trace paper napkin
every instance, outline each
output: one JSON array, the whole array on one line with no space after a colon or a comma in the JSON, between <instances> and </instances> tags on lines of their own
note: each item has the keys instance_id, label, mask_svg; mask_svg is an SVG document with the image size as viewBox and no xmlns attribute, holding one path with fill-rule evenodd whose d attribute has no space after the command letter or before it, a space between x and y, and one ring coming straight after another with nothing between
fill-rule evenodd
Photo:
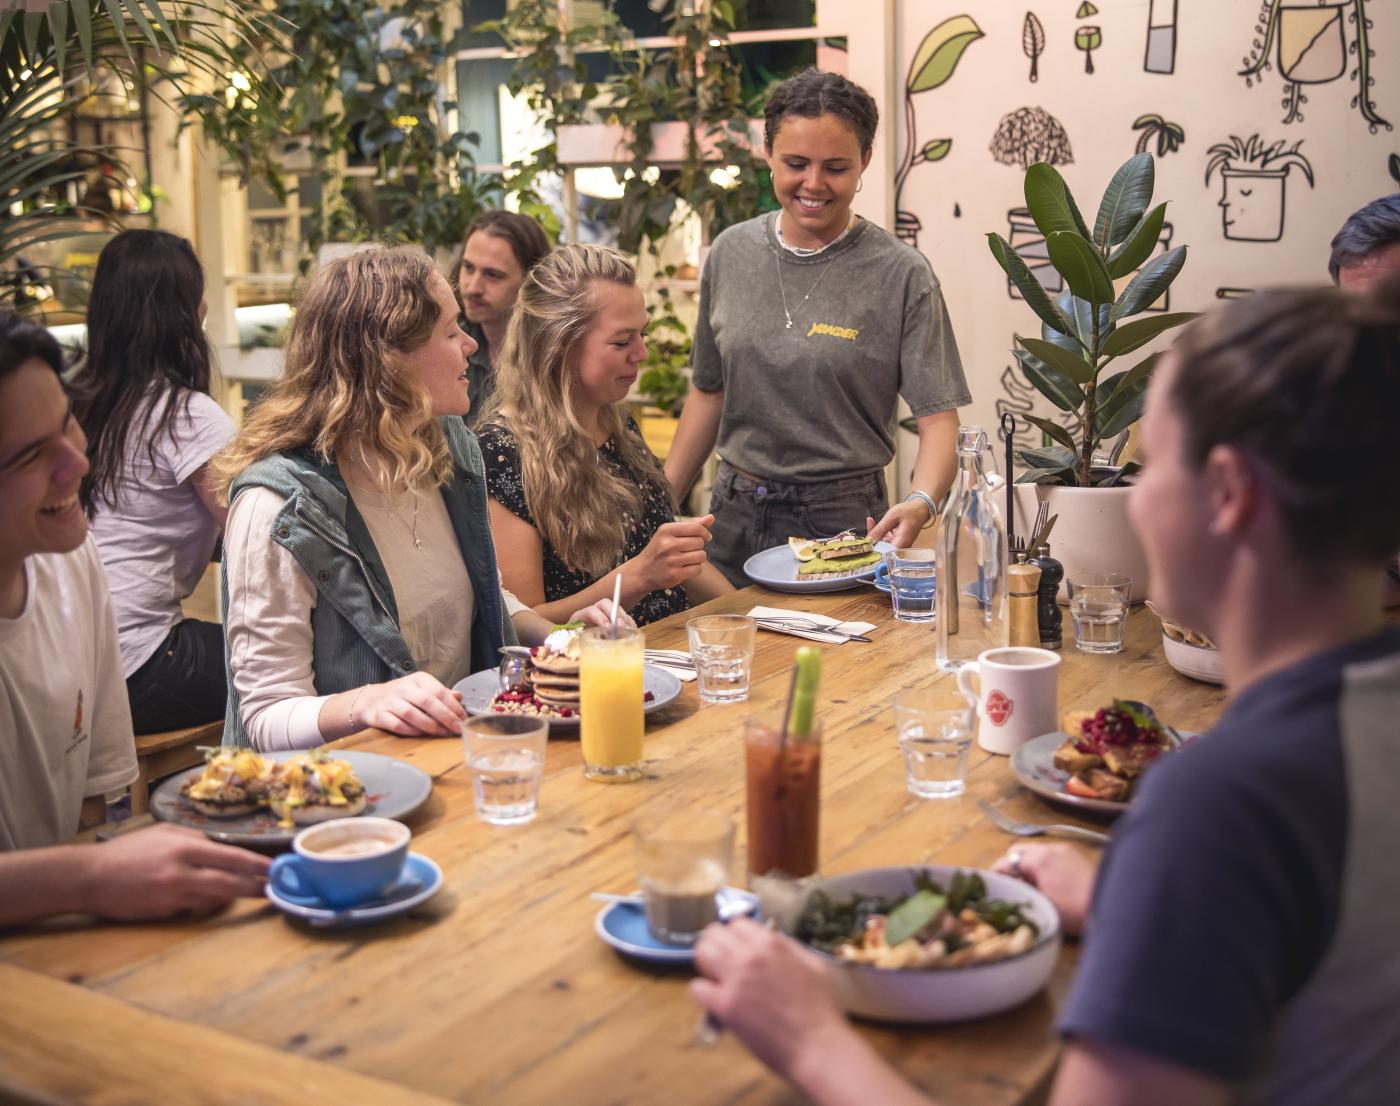
<instances>
[{"instance_id":1,"label":"paper napkin","mask_svg":"<svg viewBox=\"0 0 1400 1106\"><path fill-rule=\"evenodd\" d=\"M847 639L845 635L863 635L876 628L875 624L864 622L843 622L822 614L779 608L756 606L747 613L759 621L759 629L788 634L805 639L835 644L844 643ZM840 634L809 628L815 626L824 626L839 630ZM792 620L796 625L786 626L778 624L785 620Z\"/></svg>"}]
</instances>

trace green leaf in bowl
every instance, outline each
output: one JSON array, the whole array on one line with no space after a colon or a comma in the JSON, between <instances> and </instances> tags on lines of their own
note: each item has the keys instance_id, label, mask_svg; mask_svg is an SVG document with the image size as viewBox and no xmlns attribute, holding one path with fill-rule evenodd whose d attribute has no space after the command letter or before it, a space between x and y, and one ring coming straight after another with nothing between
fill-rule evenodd
<instances>
[{"instance_id":1,"label":"green leaf in bowl","mask_svg":"<svg viewBox=\"0 0 1400 1106\"><path fill-rule=\"evenodd\" d=\"M932 923L946 909L947 897L926 889L919 891L901 903L888 916L885 933L886 941L891 948L912 938Z\"/></svg>"}]
</instances>

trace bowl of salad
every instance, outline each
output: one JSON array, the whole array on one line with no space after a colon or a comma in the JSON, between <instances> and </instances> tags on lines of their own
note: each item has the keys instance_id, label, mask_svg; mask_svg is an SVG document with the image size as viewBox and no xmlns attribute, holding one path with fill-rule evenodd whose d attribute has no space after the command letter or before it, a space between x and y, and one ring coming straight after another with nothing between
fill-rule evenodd
<instances>
[{"instance_id":1,"label":"bowl of salad","mask_svg":"<svg viewBox=\"0 0 1400 1106\"><path fill-rule=\"evenodd\" d=\"M1060 919L1054 905L1039 891L1019 879L985 870L932 865L868 869L822 880L810 890L793 930L794 936L826 959L835 991L848 1012L869 1019L907 1023L949 1022L980 1018L1014 1007L1042 990L1051 975L1061 943Z\"/></svg>"}]
</instances>

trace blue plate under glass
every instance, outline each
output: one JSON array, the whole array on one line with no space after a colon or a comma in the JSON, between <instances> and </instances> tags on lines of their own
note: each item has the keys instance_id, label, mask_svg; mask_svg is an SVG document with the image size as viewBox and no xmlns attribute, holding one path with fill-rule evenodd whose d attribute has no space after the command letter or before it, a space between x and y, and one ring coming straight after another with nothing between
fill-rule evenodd
<instances>
[{"instance_id":1,"label":"blue plate under glass","mask_svg":"<svg viewBox=\"0 0 1400 1106\"><path fill-rule=\"evenodd\" d=\"M693 947L664 943L652 935L647 926L644 908L641 903L609 903L599 911L595 919L595 931L602 940L623 955L659 964L689 964L693 962ZM728 916L756 911L758 904L757 896L739 888L727 887L721 892ZM740 900L748 906L747 910L733 906L734 900Z\"/></svg>"},{"instance_id":2,"label":"blue plate under glass","mask_svg":"<svg viewBox=\"0 0 1400 1106\"><path fill-rule=\"evenodd\" d=\"M265 894L272 904L280 910L320 928L343 928L370 924L404 914L431 898L443 885L442 871L434 861L418 853L409 852L401 878L381 896L354 907L338 911L329 907L316 895L293 895L277 888L270 882L266 885Z\"/></svg>"}]
</instances>

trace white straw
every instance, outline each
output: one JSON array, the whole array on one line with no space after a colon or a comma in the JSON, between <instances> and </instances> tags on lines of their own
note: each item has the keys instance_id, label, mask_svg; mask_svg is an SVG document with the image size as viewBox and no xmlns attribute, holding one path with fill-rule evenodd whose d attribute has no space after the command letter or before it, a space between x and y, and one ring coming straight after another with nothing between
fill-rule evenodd
<instances>
[{"instance_id":1,"label":"white straw","mask_svg":"<svg viewBox=\"0 0 1400 1106\"><path fill-rule=\"evenodd\" d=\"M612 600L612 609L610 617L610 636L616 639L617 622L622 582L622 574L619 570L616 577Z\"/></svg>"}]
</instances>

